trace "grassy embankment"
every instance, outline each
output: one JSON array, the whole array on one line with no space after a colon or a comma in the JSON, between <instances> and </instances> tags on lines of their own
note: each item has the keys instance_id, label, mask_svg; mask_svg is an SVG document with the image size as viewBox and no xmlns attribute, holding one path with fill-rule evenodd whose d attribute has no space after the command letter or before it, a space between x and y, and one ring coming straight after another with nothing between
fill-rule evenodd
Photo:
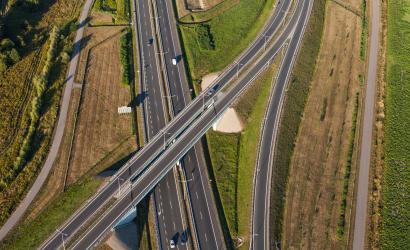
<instances>
[{"instance_id":1,"label":"grassy embankment","mask_svg":"<svg viewBox=\"0 0 410 250\"><path fill-rule=\"evenodd\" d=\"M289 86L283 108L283 113L279 130L273 171L271 193L271 203L270 228L272 237L271 242L273 245L275 241L280 241L283 221L283 212L289 168L290 163L299 127L307 97L309 93L310 84L315 70L317 57L319 53L326 9L326 0L319 0L314 2L311 16L305 32L298 56L295 63Z\"/></svg>"},{"instance_id":2,"label":"grassy embankment","mask_svg":"<svg viewBox=\"0 0 410 250\"><path fill-rule=\"evenodd\" d=\"M385 136L385 166L383 175L382 190L382 208L381 212L382 216L381 245L381 249L410 249L410 173L409 169L410 163L410 132L409 128L410 120L410 59L409 55L410 45L410 1L388 1L387 54L387 70Z\"/></svg>"},{"instance_id":3,"label":"grassy embankment","mask_svg":"<svg viewBox=\"0 0 410 250\"><path fill-rule=\"evenodd\" d=\"M194 81L199 79L207 73L219 71L221 70L233 61L235 57L251 43L265 23L271 13L275 0L243 0L230 9L216 15L210 21L194 24L181 24L179 26L183 40L185 52L191 76Z\"/></svg>"},{"instance_id":4,"label":"grassy embankment","mask_svg":"<svg viewBox=\"0 0 410 250\"><path fill-rule=\"evenodd\" d=\"M3 224L30 186L43 163L48 151L48 147L57 115L61 92L61 88L63 84L74 32L76 25L74 19L82 1L58 1L43 1L39 4L27 3L13 5L2 19L3 23L2 32L13 42L22 59L9 67L0 75L0 87L1 91L0 104L1 113L0 132L1 136L0 171L2 185L0 195L0 200L4 201L0 205L0 224ZM55 59L47 61L48 41L48 36L53 26L59 27L60 31L54 50ZM34 76L47 76L46 81L42 82L41 90L36 86ZM45 64L48 64L46 74L42 73ZM32 104L37 98L36 105ZM39 121L33 123L34 119ZM41 91L41 98L38 96Z\"/></svg>"},{"instance_id":5,"label":"grassy embankment","mask_svg":"<svg viewBox=\"0 0 410 250\"><path fill-rule=\"evenodd\" d=\"M249 225L252 206L253 178L256 161L257 150L260 136L260 129L264 116L273 76L276 67L272 66L265 73L260 76L252 86L238 101L235 105L235 107L245 124L245 128L242 133L228 134L211 131L207 133L208 147L210 152L212 165L213 175L215 176L218 191L222 204L223 209L231 238L241 237L245 242L242 248L247 248L250 236Z\"/></svg>"},{"instance_id":6,"label":"grassy embankment","mask_svg":"<svg viewBox=\"0 0 410 250\"><path fill-rule=\"evenodd\" d=\"M9 236L0 243L0 249L36 249L50 234L54 232L59 225L65 220L86 200L95 192L101 183L102 179L94 178L86 178L69 187L66 192L62 193L54 200L52 204L48 207L36 218L28 223L24 223L15 228Z\"/></svg>"}]
</instances>

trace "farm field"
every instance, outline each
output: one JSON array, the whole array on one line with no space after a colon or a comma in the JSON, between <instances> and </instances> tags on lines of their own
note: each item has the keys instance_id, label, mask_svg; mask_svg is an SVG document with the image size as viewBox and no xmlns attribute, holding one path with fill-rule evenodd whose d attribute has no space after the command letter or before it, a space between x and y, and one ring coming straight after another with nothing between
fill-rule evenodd
<instances>
[{"instance_id":1,"label":"farm field","mask_svg":"<svg viewBox=\"0 0 410 250\"><path fill-rule=\"evenodd\" d=\"M272 65L269 70L262 74L234 105L245 125L244 131L240 133L223 133L211 131L207 134L208 147L211 158L213 176L215 176L218 196L221 200L224 215L227 223L225 231L229 231L230 235L224 235L233 239L234 244L238 244L239 239L244 240L241 249L245 249L249 248L250 230L249 226L250 222L252 205L253 179L261 126L265 112L274 74L276 71L276 65ZM253 102L253 106L248 104Z\"/></svg>"},{"instance_id":2,"label":"farm field","mask_svg":"<svg viewBox=\"0 0 410 250\"><path fill-rule=\"evenodd\" d=\"M67 57L69 52L75 26L74 21L83 2L71 0L65 1L58 0L54 1L45 0L40 6L30 9L20 5L13 5L2 18L1 43L8 39L6 49L2 46L1 53L8 53L7 47L12 46L9 56L16 60L13 64L5 63L9 66L0 73L0 107L1 111L0 134L0 157L1 187L0 200L5 201L0 204L0 224L3 224L9 215L14 209L34 179L44 160L48 150L48 146L53 130L54 123L57 115L61 92L66 70ZM35 129L34 136L28 138L28 129L31 120L32 104L35 95L33 77L39 75L44 66L46 55L49 48L48 41L50 32L54 25L58 25L60 29L60 35L57 43L55 57L51 64L50 76L46 80L47 84L39 114L39 119L31 129ZM16 158L21 154L21 148L23 141L27 141L30 149L23 157L23 163L18 168L14 167ZM18 57L13 51L17 51Z\"/></svg>"},{"instance_id":3,"label":"farm field","mask_svg":"<svg viewBox=\"0 0 410 250\"><path fill-rule=\"evenodd\" d=\"M380 243L381 249L410 249L410 173L409 169L410 163L410 135L409 131L410 117L410 59L409 55L410 43L410 0L402 1L388 1L387 6L387 64L385 108L385 133L384 137L385 157L384 159L385 163L382 182L381 222Z\"/></svg>"},{"instance_id":4,"label":"farm field","mask_svg":"<svg viewBox=\"0 0 410 250\"><path fill-rule=\"evenodd\" d=\"M359 75L363 75L364 63L360 60L361 18L354 13L334 2L328 2L326 8L326 15L321 46L317 61L316 68L311 84L311 89L305 107L290 166L289 178L287 187L284 223L283 245L289 249L303 248L320 249L346 249L348 244L352 198L354 184L349 177L355 175L356 165L356 151L353 151L353 165L350 172L348 168L350 140L356 142L355 138L351 139L352 130L356 128L354 115L356 114L356 95L362 91ZM354 9L360 10L360 2L352 0L344 3ZM347 171L351 174L346 177L346 189L347 195L343 194L344 189L345 175ZM341 204L346 200L346 208Z\"/></svg>"},{"instance_id":5,"label":"farm field","mask_svg":"<svg viewBox=\"0 0 410 250\"><path fill-rule=\"evenodd\" d=\"M275 2L274 0L243 0L231 8L221 13L220 12L210 20L205 22L194 24L180 24L179 27L182 37L184 52L188 63L191 76L194 81L198 80L208 73L220 71L234 60L254 39L270 15Z\"/></svg>"},{"instance_id":6,"label":"farm field","mask_svg":"<svg viewBox=\"0 0 410 250\"><path fill-rule=\"evenodd\" d=\"M96 27L94 28L87 28L85 36L90 36L91 38L86 47L82 52L81 61L85 62L85 69L84 80L82 85L83 91L74 138L67 178L67 185L75 182L76 180L89 171L109 154L115 151L125 143L129 145L128 151L130 153L136 149L135 140L132 134L132 115L119 115L116 109L120 106L127 106L131 100L130 88L121 84L121 73L119 59L119 39L122 33L122 28L112 27Z\"/></svg>"}]
</instances>

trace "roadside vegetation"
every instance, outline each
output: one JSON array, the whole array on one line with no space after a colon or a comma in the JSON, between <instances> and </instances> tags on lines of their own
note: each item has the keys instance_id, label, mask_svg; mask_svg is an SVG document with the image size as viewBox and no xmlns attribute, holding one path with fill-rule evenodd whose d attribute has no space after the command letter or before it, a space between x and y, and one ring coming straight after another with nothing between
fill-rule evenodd
<instances>
[{"instance_id":1,"label":"roadside vegetation","mask_svg":"<svg viewBox=\"0 0 410 250\"><path fill-rule=\"evenodd\" d=\"M5 43L1 53L15 50L19 53L20 60L7 65L7 69L0 73L0 174L1 178L0 207L0 224L3 224L30 186L44 162L56 117L67 66L70 57L73 34L76 28L75 18L83 1L67 0L46 0L41 2L17 1L12 4L5 15L1 18L3 35L0 39L0 44ZM51 50L49 36L55 25L60 31ZM50 58L50 53L55 55Z\"/></svg>"},{"instance_id":2,"label":"roadside vegetation","mask_svg":"<svg viewBox=\"0 0 410 250\"><path fill-rule=\"evenodd\" d=\"M385 164L382 185L382 196L381 213L382 217L381 234L381 249L410 249L410 235L409 231L410 225L410 173L409 169L410 163L410 135L409 131L410 117L410 59L409 55L410 45L410 1L389 1L387 13L387 52L386 99L385 138Z\"/></svg>"},{"instance_id":3,"label":"roadside vegetation","mask_svg":"<svg viewBox=\"0 0 410 250\"><path fill-rule=\"evenodd\" d=\"M359 108L359 93L356 93L355 100L354 108L352 116L352 125L349 138L349 147L348 151L347 160L344 171L343 182L341 202L339 218L337 233L340 238L345 234L345 230L346 224L348 218L346 214L348 193L350 185L352 168L354 152L355 150L357 119Z\"/></svg>"},{"instance_id":4,"label":"roadside vegetation","mask_svg":"<svg viewBox=\"0 0 410 250\"><path fill-rule=\"evenodd\" d=\"M367 0L362 0L362 31L361 38L360 57L362 61L363 59L363 62L366 58L367 42L368 35L368 29L367 10Z\"/></svg>"},{"instance_id":5,"label":"roadside vegetation","mask_svg":"<svg viewBox=\"0 0 410 250\"><path fill-rule=\"evenodd\" d=\"M130 19L130 4L129 0L96 0L94 3L93 10L96 11L106 13L111 15L113 19L112 22L116 24L128 24L128 23Z\"/></svg>"},{"instance_id":6,"label":"roadside vegetation","mask_svg":"<svg viewBox=\"0 0 410 250\"><path fill-rule=\"evenodd\" d=\"M208 21L197 24L180 24L179 27L183 39L184 49L192 79L197 80L208 73L220 71L229 64L252 42L271 14L275 0L242 0L228 10L215 16Z\"/></svg>"},{"instance_id":7,"label":"roadside vegetation","mask_svg":"<svg viewBox=\"0 0 410 250\"><path fill-rule=\"evenodd\" d=\"M270 216L271 244L275 244L275 242L280 242L282 236L283 220L283 214L290 163L304 108L309 92L311 82L315 70L317 57L320 49L321 39L323 31L326 6L326 0L319 0L314 2L312 13L303 38L298 56L296 60L290 80L287 96L283 105L283 112L279 129L272 179Z\"/></svg>"},{"instance_id":8,"label":"roadside vegetation","mask_svg":"<svg viewBox=\"0 0 410 250\"><path fill-rule=\"evenodd\" d=\"M252 204L253 180L261 127L267 105L268 97L270 92L273 76L275 72L276 66L272 66L264 73L256 79L254 83L234 105L244 123L245 127L243 133L234 133L230 134L211 131L207 133L208 145L211 157L213 176L215 176L217 189L222 205L228 228L230 235L225 235L225 237L231 237L237 245L240 238L244 243L241 248L245 249L249 248L250 230L249 224L251 216Z\"/></svg>"},{"instance_id":9,"label":"roadside vegetation","mask_svg":"<svg viewBox=\"0 0 410 250\"><path fill-rule=\"evenodd\" d=\"M122 84L128 86L131 84L132 80L132 68L133 70L131 54L132 55L133 55L132 48L132 44L131 33L129 29L127 29L125 33L121 36L120 41L120 52L119 50L120 56L121 68L122 80Z\"/></svg>"},{"instance_id":10,"label":"roadside vegetation","mask_svg":"<svg viewBox=\"0 0 410 250\"><path fill-rule=\"evenodd\" d=\"M58 226L72 215L75 210L79 207L90 197L96 192L103 179L96 177L88 177L69 187L66 192L60 193L46 209L37 217L34 220L26 221L21 224L16 228L12 230L10 234L0 243L0 249L17 249L15 250L35 249L55 231Z\"/></svg>"}]
</instances>

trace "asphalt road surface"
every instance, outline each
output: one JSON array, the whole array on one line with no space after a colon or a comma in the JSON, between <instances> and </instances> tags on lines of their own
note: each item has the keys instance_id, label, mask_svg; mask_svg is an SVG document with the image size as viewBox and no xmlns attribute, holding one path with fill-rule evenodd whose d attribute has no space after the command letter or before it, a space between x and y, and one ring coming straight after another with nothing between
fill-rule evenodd
<instances>
[{"instance_id":1,"label":"asphalt road surface","mask_svg":"<svg viewBox=\"0 0 410 250\"><path fill-rule=\"evenodd\" d=\"M276 138L278 131L282 105L289 76L298 51L299 45L304 33L304 28L309 18L313 2L305 0L298 2L296 9L302 9L301 18L296 27L294 34L291 38L284 58L277 77L276 82L270 94L268 108L266 112L262 130L254 180L254 194L252 220L252 233L251 248L256 250L261 249L270 249L272 244L269 232L270 194L271 182L273 163L273 159L276 142Z\"/></svg>"},{"instance_id":2,"label":"asphalt road surface","mask_svg":"<svg viewBox=\"0 0 410 250\"><path fill-rule=\"evenodd\" d=\"M379 36L380 12L380 0L376 0L371 2L372 9L371 14L371 29L370 46L368 63L367 82L364 109L363 127L361 133L361 142L359 168L357 190L357 192L354 225L353 244L353 250L361 250L365 248L367 212L369 181L369 174L371 158L372 140L372 135L374 123L374 109L376 92L378 56Z\"/></svg>"},{"instance_id":3,"label":"asphalt road surface","mask_svg":"<svg viewBox=\"0 0 410 250\"><path fill-rule=\"evenodd\" d=\"M117 201L104 215L100 216L100 218L74 245L73 249L86 249L91 247L98 243L99 239L111 228L115 221L122 217L126 212L135 202L139 202L166 174L182 156L186 154L196 141L198 141L208 129L218 118L249 85L266 67L269 62L273 59L290 35L299 36L304 24L302 21L306 19L307 11L302 11L302 9L298 9L298 14L292 17L290 24L285 30L276 43L269 49L265 53L260 60L253 65L252 69L223 95L211 96L216 101L207 108L195 122L171 144L167 148L166 152L159 157L151 166L136 179L130 191L121 196ZM295 49L298 47L290 43L290 47Z\"/></svg>"},{"instance_id":4,"label":"asphalt road surface","mask_svg":"<svg viewBox=\"0 0 410 250\"><path fill-rule=\"evenodd\" d=\"M187 185L188 193L189 197L188 202L192 209L192 220L196 230L190 234L195 234L200 249L225 249L224 240L212 194L208 181L207 167L204 159L202 145L198 142L194 148L189 151L180 161L188 181L181 185ZM186 75L184 61L182 55L172 2L168 0L156 0L159 26L164 53L163 55L166 69L169 93L173 115L177 115L191 100L191 96ZM178 60L177 65L171 64L174 57Z\"/></svg>"},{"instance_id":5,"label":"asphalt road surface","mask_svg":"<svg viewBox=\"0 0 410 250\"><path fill-rule=\"evenodd\" d=\"M134 1L137 7L136 15L138 30L134 33L138 35L139 47L142 52L140 59L140 69L143 73L141 79L143 91L142 95L144 98L143 103L144 111L144 119L147 139L148 141L166 125L166 111L164 98L167 94L162 89L161 67L159 61L159 49L155 49L157 44L155 40L154 15L150 1ZM154 193L157 214L156 217L158 232L157 236L162 249L168 249L170 240L179 232L184 232L187 228L184 211L181 206L180 198L178 194L176 179L174 176L174 171L170 171L158 185ZM178 249L186 249L187 245L178 244Z\"/></svg>"},{"instance_id":6,"label":"asphalt road surface","mask_svg":"<svg viewBox=\"0 0 410 250\"><path fill-rule=\"evenodd\" d=\"M67 117L68 109L71 97L71 94L74 83L74 78L77 67L79 54L81 46L81 41L83 37L83 33L88 14L94 0L86 0L78 21L80 25L76 33L73 48L73 56L70 61L69 67L66 78L66 84L64 90L63 97L59 111L59 115L56 129L55 129L52 142L46 161L34 183L25 197L0 230L0 240L2 240L21 218L36 196L45 182L57 156L62 139Z\"/></svg>"},{"instance_id":7,"label":"asphalt road surface","mask_svg":"<svg viewBox=\"0 0 410 250\"><path fill-rule=\"evenodd\" d=\"M103 207L105 206L117 189L118 179L127 180L132 176L140 178L143 174L147 178L153 177L159 178L164 176L164 171L155 169L155 171L150 171L155 164L150 163L158 160L161 155L168 155L172 145L173 140L178 136L187 132L187 127L192 126L192 122L200 116L202 117L204 107L212 97L216 95L225 84L236 78L237 71L239 71L245 66L252 64L256 69L264 66L263 62L270 60L283 44L297 23L297 19L292 19L282 35L276 40L272 48L269 52L269 58L264 57L257 63L253 63L254 56L263 49L266 41L266 37L270 37L275 33L285 14L285 11L278 11L277 15L283 17L273 19L261 34L245 53L242 54L235 64L232 64L214 83L210 88L218 87L213 95L207 95L207 91L201 94L184 109L159 133L141 150L126 163L108 183L71 216L71 218L67 221L41 246L41 249L55 249L62 245L61 235L60 231L64 234L67 240L73 237L78 230ZM96 236L96 231L104 233L108 229L103 226L113 226L108 220L91 229L88 232L80 245L85 246L88 238L88 246L92 246L96 242L96 238L90 242L90 235ZM150 186L146 188L136 185L134 190L141 189L145 196L149 192L149 188L153 188L152 184L155 184L160 180L156 179L150 182ZM119 219L114 214L122 211L123 207L116 211L117 206L112 208L107 216L114 220ZM255 77L255 70L246 75L251 78ZM241 93L240 89L232 88L236 90L234 98ZM248 85L250 78L248 82L241 86L242 90ZM153 172L158 173L159 170L160 175L147 175ZM122 200L118 202L119 206L123 205ZM138 201L139 196L133 200ZM229 101L225 101L229 107ZM179 158L183 156L177 154ZM143 183L143 181L138 181L138 183ZM106 216L103 220L107 220ZM134 193L131 194L134 198Z\"/></svg>"}]
</instances>

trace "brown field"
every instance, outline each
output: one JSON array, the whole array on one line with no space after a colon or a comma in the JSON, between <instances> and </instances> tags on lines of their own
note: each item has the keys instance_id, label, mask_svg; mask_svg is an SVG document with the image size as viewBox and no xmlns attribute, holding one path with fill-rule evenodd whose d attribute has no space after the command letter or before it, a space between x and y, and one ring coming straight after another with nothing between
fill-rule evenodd
<instances>
[{"instance_id":1,"label":"brown field","mask_svg":"<svg viewBox=\"0 0 410 250\"><path fill-rule=\"evenodd\" d=\"M351 8L345 8L335 2L327 1L325 28L316 70L313 80L309 98L306 104L300 128L291 163L285 209L283 241L285 249L346 249L349 232L349 223L351 211L351 195L352 185L355 173L355 154L353 154L353 162L347 201L347 224L344 235L340 239L337 233L340 211L344 172L347 160L353 113L356 93L361 91L359 74L363 74L363 64L360 60L360 48L361 18L349 9L360 9L361 2L352 0L343 2Z\"/></svg>"},{"instance_id":2,"label":"brown field","mask_svg":"<svg viewBox=\"0 0 410 250\"><path fill-rule=\"evenodd\" d=\"M103 27L99 28L89 28L86 33L86 36L98 37L97 43L93 45L88 54L87 65L84 78L82 98L72 151L67 179L68 184L72 183L88 171L108 154L118 147L125 141L132 137L131 115L119 115L116 109L120 106L128 105L130 101L130 91L128 87L121 85L121 74L119 58L119 41L121 28L109 27L111 28ZM85 49L83 53L87 53Z\"/></svg>"}]
</instances>

